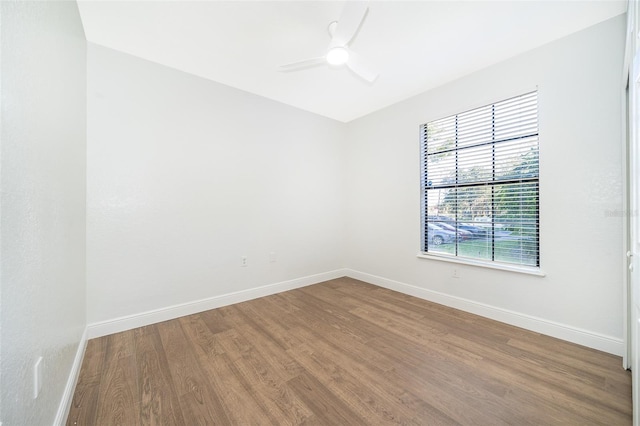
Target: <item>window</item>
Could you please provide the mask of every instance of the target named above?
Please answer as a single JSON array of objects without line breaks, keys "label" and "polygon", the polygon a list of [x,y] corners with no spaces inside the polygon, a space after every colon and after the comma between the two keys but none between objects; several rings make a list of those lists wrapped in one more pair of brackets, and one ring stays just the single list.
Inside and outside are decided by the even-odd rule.
[{"label": "window", "polygon": [[516,265],[539,267],[539,159],[537,91],[421,125],[422,225],[422,251],[426,254]]}]

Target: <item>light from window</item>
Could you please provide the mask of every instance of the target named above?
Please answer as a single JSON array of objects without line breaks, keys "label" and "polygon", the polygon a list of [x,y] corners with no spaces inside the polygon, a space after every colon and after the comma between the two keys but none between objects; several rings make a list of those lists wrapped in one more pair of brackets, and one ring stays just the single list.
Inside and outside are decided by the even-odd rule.
[{"label": "light from window", "polygon": [[424,124],[421,128],[422,163],[422,252],[430,254],[536,267],[540,267],[539,242],[539,158],[537,91]]}]

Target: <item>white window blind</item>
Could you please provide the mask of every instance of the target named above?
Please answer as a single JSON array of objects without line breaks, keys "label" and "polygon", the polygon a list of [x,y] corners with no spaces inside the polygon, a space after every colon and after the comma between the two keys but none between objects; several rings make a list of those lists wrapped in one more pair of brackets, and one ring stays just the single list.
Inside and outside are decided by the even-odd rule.
[{"label": "white window blind", "polygon": [[539,157],[537,91],[421,125],[422,157],[421,161],[423,202],[422,209],[422,249],[424,253],[536,267],[540,267],[539,244]]}]

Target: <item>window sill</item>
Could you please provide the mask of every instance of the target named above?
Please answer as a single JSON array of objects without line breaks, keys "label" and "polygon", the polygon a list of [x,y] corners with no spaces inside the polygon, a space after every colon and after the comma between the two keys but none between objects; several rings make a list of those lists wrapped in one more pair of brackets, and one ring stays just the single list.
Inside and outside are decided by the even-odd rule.
[{"label": "window sill", "polygon": [[539,268],[511,265],[489,262],[477,261],[450,256],[427,254],[421,252],[417,254],[417,258],[442,261],[452,263],[467,265],[500,270],[544,277],[546,274]]}]

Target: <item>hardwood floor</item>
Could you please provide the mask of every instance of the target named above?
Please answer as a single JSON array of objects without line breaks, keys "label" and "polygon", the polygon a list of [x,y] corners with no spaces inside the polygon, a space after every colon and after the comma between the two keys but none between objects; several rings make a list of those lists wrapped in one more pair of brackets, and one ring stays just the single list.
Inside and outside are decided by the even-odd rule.
[{"label": "hardwood floor", "polygon": [[626,425],[632,420],[630,373],[622,369],[621,358],[347,278],[343,278],[89,341],[67,425],[289,425],[371,425],[394,424],[436,425],[462,424],[473,425],[579,424]]}]

